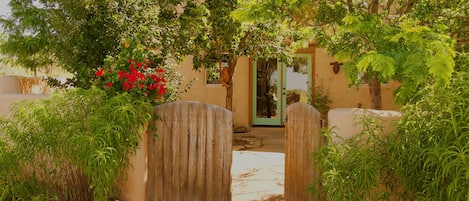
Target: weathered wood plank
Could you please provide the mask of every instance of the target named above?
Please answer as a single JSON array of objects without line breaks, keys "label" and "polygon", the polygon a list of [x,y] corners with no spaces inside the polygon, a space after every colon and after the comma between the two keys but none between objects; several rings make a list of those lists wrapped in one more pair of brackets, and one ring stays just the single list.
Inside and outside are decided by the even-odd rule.
[{"label": "weathered wood plank", "polygon": [[318,171],[310,158],[310,154],[317,149],[321,145],[320,126],[320,113],[312,106],[302,103],[296,103],[287,107],[287,120],[285,130],[285,135],[286,139],[285,146],[285,184],[284,195],[286,201],[308,201],[319,200],[318,195],[309,196],[307,189],[308,185],[317,181]]},{"label": "weathered wood plank", "polygon": [[[197,164],[198,158],[196,152],[197,154],[198,140],[197,136],[198,130],[198,126],[200,125],[193,123],[195,124],[189,124],[188,130],[189,128],[188,137],[189,139],[188,144],[188,174],[187,179],[188,177],[187,186],[187,193],[188,195],[192,195],[196,194],[197,190],[196,188],[197,176]],[[197,110],[195,108],[191,108],[189,111],[188,116],[190,118],[195,118],[193,117],[199,118],[201,118],[196,116],[199,115]],[[193,171],[189,171],[192,167],[194,169]]]},{"label": "weathered wood plank", "polygon": [[[214,146],[214,133],[214,129],[214,125],[216,120],[212,110],[212,108],[207,108],[206,137],[206,144],[205,148],[206,152],[205,157],[206,177],[205,190],[205,195],[215,196],[214,195],[213,183],[214,181],[215,171],[216,171],[214,167],[215,161],[214,155],[215,151],[213,148]],[[208,197],[205,198],[208,199]]]},{"label": "weathered wood plank", "polygon": [[147,200],[170,201],[231,201],[231,157],[232,135],[232,119],[231,112],[223,108],[198,102],[176,102],[155,107],[155,113],[163,119],[157,124],[159,137],[149,143],[149,174],[147,189]]},{"label": "weathered wood plank", "polygon": [[195,135],[197,136],[197,151],[195,155],[193,156],[197,158],[197,163],[195,164],[196,170],[197,179],[196,188],[196,194],[195,194],[197,199],[193,200],[201,201],[205,199],[205,184],[207,179],[206,178],[205,163],[205,159],[206,151],[205,153],[206,141],[206,135],[197,135],[200,133],[206,133],[207,131],[206,125],[207,117],[207,113],[205,112],[200,108],[198,108],[197,111],[198,115],[197,116],[199,120],[197,123],[198,127],[198,131]]},{"label": "weathered wood plank", "polygon": [[[219,144],[223,144],[222,150],[221,150],[223,154],[222,159],[223,160],[222,164],[223,166],[221,167],[223,171],[222,174],[222,187],[221,192],[229,192],[231,193],[226,193],[222,194],[222,199],[224,200],[228,200],[230,201],[232,198],[231,191],[232,187],[231,185],[232,181],[231,171],[232,159],[232,143],[221,143]],[[232,125],[232,121],[231,116],[223,115],[221,118],[223,123],[220,123],[220,125],[226,124],[223,126],[228,129],[219,129],[220,133],[218,138],[222,139],[223,138],[228,141],[232,142],[233,132],[232,128],[234,127],[226,125],[228,124]]]},{"label": "weathered wood plank", "polygon": [[[175,143],[178,143],[179,150],[179,154],[178,158],[185,159],[187,160],[179,160],[179,183],[178,190],[179,188],[178,196],[177,200],[188,200],[189,198],[187,192],[188,190],[187,185],[187,181],[189,169],[188,163],[189,161],[189,151],[188,153],[189,145],[189,124],[182,124],[176,129],[175,133],[180,133],[180,139]],[[181,111],[179,114],[182,122],[188,122],[190,117],[188,114],[190,110],[189,105],[183,104],[181,107]]]}]

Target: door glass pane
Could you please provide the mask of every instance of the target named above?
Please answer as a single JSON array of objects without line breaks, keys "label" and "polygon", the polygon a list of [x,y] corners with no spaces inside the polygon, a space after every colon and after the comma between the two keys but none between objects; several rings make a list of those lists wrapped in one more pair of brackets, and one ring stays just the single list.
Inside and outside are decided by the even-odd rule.
[{"label": "door glass pane", "polygon": [[277,86],[280,81],[278,80],[279,74],[277,67],[277,59],[257,59],[257,76],[256,80],[257,84],[256,105],[256,118],[269,118],[273,119],[277,118],[279,114],[278,109],[278,101],[279,99],[277,91]]},{"label": "door glass pane", "polygon": [[287,107],[291,104],[298,102],[302,102],[307,103],[308,99],[309,84],[308,81],[308,58],[304,57],[294,57],[292,63],[286,66],[286,105]]}]

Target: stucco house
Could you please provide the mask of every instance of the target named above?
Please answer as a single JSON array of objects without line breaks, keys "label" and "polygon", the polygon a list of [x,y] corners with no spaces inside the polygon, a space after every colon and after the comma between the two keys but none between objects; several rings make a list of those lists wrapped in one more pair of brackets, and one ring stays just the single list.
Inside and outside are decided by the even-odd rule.
[{"label": "stucco house", "polygon": [[[325,50],[313,44],[307,48],[298,50],[294,58],[294,62],[289,65],[279,62],[275,59],[260,59],[256,60],[246,57],[239,58],[233,78],[233,119],[234,127],[259,125],[282,126],[285,122],[286,107],[291,103],[308,101],[308,94],[313,93],[316,87],[320,87],[327,92],[332,103],[328,106],[332,109],[345,107],[352,108],[358,107],[370,109],[371,105],[368,84],[363,84],[358,87],[349,87],[347,79],[341,67],[335,73],[331,64],[336,61]],[[214,72],[207,72],[206,70],[196,71],[192,70],[192,58],[188,56],[179,68],[186,80],[196,79],[189,92],[182,97],[183,100],[199,101],[224,107],[226,91],[222,84],[213,79]],[[397,89],[398,83],[382,84],[383,110],[397,110],[398,106],[394,105],[393,90]]]},{"label": "stucco house", "polygon": [[[337,61],[324,50],[313,44],[307,48],[298,50],[295,55],[293,63],[289,65],[279,62],[275,59],[262,59],[254,60],[245,56],[238,60],[233,79],[233,119],[234,127],[257,126],[283,126],[286,118],[286,107],[295,102],[307,102],[309,94],[314,93],[318,86],[328,93],[329,98],[332,102],[329,108],[370,108],[371,104],[368,85],[364,83],[358,87],[349,87],[347,79],[341,67],[335,73],[331,64]],[[219,82],[220,72],[208,72],[204,69],[197,71],[193,70],[192,58],[187,56],[178,69],[187,81],[196,79],[189,91],[183,96],[182,100],[198,101],[218,105],[225,108],[226,88]],[[382,84],[383,110],[398,110],[398,106],[394,105],[393,91],[398,87],[397,83],[392,82],[387,84]]]}]

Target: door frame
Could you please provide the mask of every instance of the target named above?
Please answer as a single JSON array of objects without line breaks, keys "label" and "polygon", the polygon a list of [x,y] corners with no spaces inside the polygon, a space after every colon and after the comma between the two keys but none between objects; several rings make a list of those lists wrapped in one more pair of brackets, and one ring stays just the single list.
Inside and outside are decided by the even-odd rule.
[{"label": "door frame", "polygon": [[[287,104],[286,97],[286,91],[287,81],[286,77],[287,71],[286,65],[285,63],[281,63],[282,73],[281,77],[282,83],[282,100],[280,111],[282,115],[281,123],[282,127],[286,122],[286,107],[287,109],[286,102]],[[307,58],[309,67],[307,76],[308,78],[308,86],[307,91],[308,89],[310,93],[314,92],[312,90],[313,76],[312,78],[313,68],[313,56],[309,53],[295,53],[294,57]]]},{"label": "door frame", "polygon": [[[256,118],[257,106],[257,101],[256,97],[257,93],[257,59],[253,59],[255,60],[251,60],[252,64],[250,86],[251,84],[251,94],[250,92],[251,100],[251,113],[250,117],[252,125],[279,126],[285,125],[286,117],[286,86],[287,82],[286,78],[286,71],[287,69],[285,63],[278,62],[277,65],[278,77],[276,78],[280,81],[277,84],[277,91],[276,93],[278,98],[277,103],[277,111],[280,113],[277,118],[273,119],[261,118]],[[315,59],[313,54],[314,46],[310,46],[310,48],[306,49],[297,52],[294,57],[300,57],[307,58],[309,66],[308,73],[308,87],[310,93],[314,93],[314,81],[313,77],[314,71],[314,63]]]},{"label": "door frame", "polygon": [[[277,118],[273,119],[263,118],[256,118],[257,106],[257,60],[256,58],[253,62],[251,74],[252,74],[251,80],[251,98],[252,96],[251,109],[252,107],[251,116],[253,125],[259,125],[276,126],[280,125],[282,116],[281,114],[277,114]],[[282,97],[282,94],[279,85],[284,82],[281,79],[282,75],[281,68],[281,63],[277,61],[277,79],[278,81],[277,86],[277,90],[276,92],[277,98],[276,111],[280,111],[281,109],[281,104],[282,100],[277,97],[281,97]]]}]

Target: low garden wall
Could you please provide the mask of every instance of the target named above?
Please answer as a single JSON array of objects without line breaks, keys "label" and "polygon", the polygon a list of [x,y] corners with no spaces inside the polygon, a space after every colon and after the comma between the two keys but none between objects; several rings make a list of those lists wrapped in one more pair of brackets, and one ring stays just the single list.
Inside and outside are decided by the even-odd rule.
[{"label": "low garden wall", "polygon": [[4,77],[0,77],[0,116],[7,115],[9,114],[9,107],[15,102],[26,100],[34,100],[43,99],[47,97],[48,97],[48,95],[42,94],[24,94],[24,88],[21,83],[21,78],[17,76],[2,76]]},{"label": "low garden wall", "polygon": [[339,108],[335,109],[331,109],[328,113],[328,122],[329,128],[333,128],[333,131],[339,136],[345,139],[355,136],[363,130],[363,126],[359,122],[360,117],[364,115],[367,117],[375,118],[381,120],[380,125],[383,126],[383,133],[387,133],[391,132],[395,124],[402,116],[400,112],[388,110],[374,110],[370,109],[348,108]]},{"label": "low garden wall", "polygon": [[22,93],[22,88],[20,82],[20,81],[17,76],[2,76],[4,77],[0,77],[0,94],[11,93]]},{"label": "low garden wall", "polygon": [[0,116],[9,115],[9,109],[11,105],[12,104],[19,101],[28,100],[35,100],[44,99],[48,97],[48,95],[40,94],[31,94],[11,93],[3,93],[5,94],[0,93]]}]

